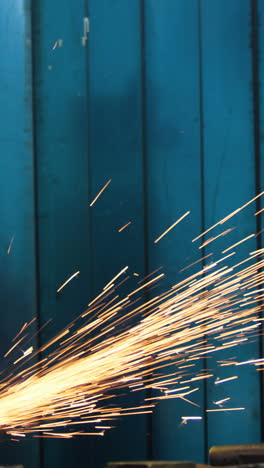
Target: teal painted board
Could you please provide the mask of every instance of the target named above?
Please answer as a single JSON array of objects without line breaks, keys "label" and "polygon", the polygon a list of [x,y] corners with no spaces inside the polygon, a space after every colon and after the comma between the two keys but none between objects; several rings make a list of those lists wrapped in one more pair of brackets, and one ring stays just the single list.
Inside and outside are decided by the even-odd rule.
[{"label": "teal painted board", "polygon": [[[204,130],[204,188],[205,222],[207,228],[255,196],[255,170],[253,128],[252,62],[250,45],[251,25],[250,21],[251,17],[250,2],[221,0],[217,1],[203,0],[201,6],[202,51]],[[217,353],[210,360],[210,367],[215,368],[215,377],[226,378],[237,375],[238,379],[218,385],[208,382],[207,409],[217,408],[214,402],[227,397],[232,399],[225,406],[246,407],[246,411],[212,413],[208,415],[208,447],[217,444],[255,443],[260,441],[260,395],[259,374],[253,366],[237,366],[220,367],[218,361],[233,357],[238,361],[259,358],[259,344],[257,340],[245,345],[240,345],[228,351]],[[256,219],[254,215],[257,207],[253,204],[227,223],[211,232],[205,238],[216,235],[230,227],[236,228],[226,236],[219,239],[212,244],[217,258],[224,249],[256,231]],[[256,241],[254,237],[235,249],[237,253],[231,258],[224,264],[233,265],[247,257],[248,253],[256,248]]]},{"label": "teal painted board", "polygon": [[[149,271],[153,271],[161,266],[166,276],[160,287],[169,288],[200,269],[199,264],[181,273],[180,270],[201,258],[201,252],[193,248],[191,240],[202,230],[201,193],[200,122],[199,59],[198,34],[198,4],[197,0],[185,1],[164,0],[162,3],[155,0],[145,0],[145,56],[146,78],[145,82],[146,102],[147,169],[148,221],[148,243]],[[203,384],[192,400],[201,407],[199,408],[180,400],[168,400],[159,404],[153,415],[153,459],[204,461],[204,421],[197,421],[182,425],[182,416],[198,416],[202,415],[203,399]],[[153,241],[188,210],[192,213],[155,245]],[[178,366],[172,366],[166,371],[173,372],[178,371]],[[199,363],[194,372],[203,364]]]},{"label": "teal painted board", "polygon": [[[253,48],[253,53],[258,54],[256,55],[257,65],[257,69],[255,69],[257,84],[256,82],[257,88],[256,90],[258,99],[257,103],[258,109],[256,117],[260,120],[254,124],[257,124],[258,134],[258,142],[259,158],[258,162],[260,192],[264,190],[264,139],[264,130],[263,126],[264,118],[264,46],[264,6],[262,1],[255,1],[257,23],[255,26],[256,41],[255,50]],[[263,387],[264,383],[263,376],[261,374],[262,394],[261,392],[262,404],[262,422],[261,429],[263,438],[263,428],[264,430],[263,421],[263,396],[264,398]],[[262,212],[259,216],[259,226],[262,231],[264,226],[263,217],[264,213]],[[264,209],[264,201],[262,196],[258,208],[260,209]],[[262,338],[261,349],[263,355],[264,342]],[[263,247],[263,233],[261,239],[261,247]]]},{"label": "teal painted board", "polygon": [[[92,285],[93,295],[98,294],[106,284],[124,267],[129,266],[129,274],[137,273],[142,277],[145,272],[144,245],[144,219],[142,143],[141,138],[142,131],[141,104],[141,55],[140,32],[140,2],[127,0],[88,0],[91,32],[89,38],[89,157],[91,186],[90,201],[92,201],[105,184],[111,179],[110,184],[91,208],[92,226],[91,254],[92,260]],[[146,416],[142,415],[125,418],[115,424],[116,428],[109,432],[104,437],[93,442],[93,465],[103,466],[107,460],[133,460],[146,458]],[[122,399],[122,404],[133,406],[144,400],[144,396],[134,393]],[[120,289],[121,295],[136,286],[136,280]],[[121,232],[117,231],[130,221],[132,223]]]},{"label": "teal painted board", "polygon": [[[54,320],[44,330],[41,336],[42,344],[63,328],[83,311],[89,301],[89,260],[88,161],[86,63],[86,48],[82,45],[84,8],[84,1],[59,1],[42,0],[34,2],[33,9],[34,80],[35,86],[34,102],[35,110],[36,155],[37,163],[36,169],[38,204],[38,248],[40,291],[40,316],[42,325],[49,319]],[[43,440],[43,467],[49,467],[54,464],[59,467],[68,467],[80,462],[86,456],[87,442],[85,438],[79,439],[70,440]],[[57,289],[74,273],[79,270],[80,275],[69,283],[60,293],[56,294]]]},{"label": "teal painted board", "polygon": [[[10,372],[14,369],[12,363],[22,355],[21,349],[11,354],[10,358],[4,359],[3,356],[10,347],[11,341],[21,328],[25,321],[29,321],[36,317],[35,237],[34,222],[34,171],[32,113],[31,105],[32,95],[31,68],[30,1],[19,2],[2,0],[1,4],[0,25],[0,37],[2,50],[0,70],[0,104],[1,108],[0,145],[1,149],[0,166],[0,210],[1,222],[0,245],[0,267],[1,289],[0,301],[1,313],[1,331],[0,335],[1,349],[1,371],[8,366]],[[29,468],[38,467],[38,442],[30,439],[21,444],[15,442],[1,443],[1,464],[23,464]],[[35,332],[34,324],[31,329],[32,336]]]}]

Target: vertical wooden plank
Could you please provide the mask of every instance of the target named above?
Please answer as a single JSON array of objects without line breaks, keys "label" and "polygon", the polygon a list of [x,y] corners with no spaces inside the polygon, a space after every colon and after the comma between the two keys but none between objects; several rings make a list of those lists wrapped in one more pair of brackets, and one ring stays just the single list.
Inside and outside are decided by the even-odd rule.
[{"label": "vertical wooden plank", "polygon": [[[198,4],[196,0],[183,1],[165,0],[161,2],[154,0],[145,0],[146,36],[146,88],[147,110],[147,180],[149,232],[148,240],[150,272],[162,265],[167,276],[163,284],[167,288],[198,270],[199,266],[180,274],[180,270],[201,257],[200,252],[193,251],[191,240],[201,229],[202,224],[201,209],[201,193],[200,124],[199,58],[198,35]],[[171,400],[160,403],[153,416],[153,454],[155,459],[188,460],[202,462],[204,457],[204,428],[203,421],[191,422],[186,425],[181,425],[181,416],[200,415],[202,410],[180,400]],[[192,214],[157,244],[153,244],[154,240],[178,218],[190,209]],[[203,405],[203,384],[193,399],[197,404]],[[174,372],[178,369],[174,366],[168,370]]]},{"label": "vertical wooden plank", "polygon": [[[128,264],[130,273],[137,272],[140,276],[144,275],[143,188],[141,135],[141,61],[140,38],[140,2],[128,0],[88,0],[91,29],[89,44],[89,88],[90,144],[91,190],[91,201],[108,180],[113,180],[95,204],[91,207],[93,231],[91,256],[93,264],[93,294],[97,294],[108,281]],[[103,466],[107,460],[129,460],[144,459],[146,455],[146,416],[126,417],[116,424],[116,429],[106,433],[105,437],[94,441],[94,465]],[[123,400],[123,404],[135,406],[145,397],[134,393]],[[132,224],[121,233],[117,230],[130,221]]]},{"label": "vertical wooden plank", "polygon": [[[11,340],[17,333],[25,321],[30,321],[36,314],[35,242],[34,213],[34,170],[32,116],[31,49],[30,12],[30,1],[26,0],[20,2],[3,0],[1,4],[0,25],[0,37],[2,50],[0,70],[0,104],[1,112],[0,145],[1,154],[0,163],[0,210],[1,222],[0,245],[0,267],[1,289],[0,299],[1,315],[1,331],[0,335],[2,360],[1,367],[9,366],[11,371],[14,356],[20,357],[21,350],[12,356],[11,360],[4,360],[3,356],[10,347]],[[23,464],[29,468],[38,467],[38,442],[29,439],[19,445],[15,442],[1,443],[1,464]],[[6,252],[13,237],[10,253]]]},{"label": "vertical wooden plank", "polygon": [[[254,75],[255,95],[257,99],[255,103],[255,120],[255,126],[256,133],[255,135],[256,139],[257,163],[258,175],[257,182],[261,191],[263,190],[264,184],[264,141],[263,137],[264,133],[264,13],[263,2],[256,0],[252,0],[252,26],[253,42],[254,66]],[[263,440],[264,428],[263,420],[264,400],[264,382],[263,375],[261,375],[261,405],[262,415],[260,428],[262,441]],[[258,227],[263,229],[264,225],[263,220],[263,213],[258,216]],[[264,209],[264,202],[262,198],[261,199],[258,209]],[[260,350],[263,356],[264,345],[264,341],[262,338]],[[263,234],[262,232],[261,242],[263,248]]]},{"label": "vertical wooden plank", "polygon": [[[203,70],[204,152],[205,222],[208,227],[236,208],[255,196],[255,180],[253,124],[252,75],[252,61],[250,45],[251,23],[250,1],[202,0],[201,5]],[[219,385],[208,384],[208,393],[207,408],[216,408],[213,402],[230,396],[230,407],[245,407],[246,411],[211,413],[208,417],[208,445],[257,442],[260,440],[260,410],[259,375],[253,366],[223,367],[217,366],[216,371],[216,377],[225,378],[237,374],[239,379]],[[254,204],[234,219],[222,226],[221,229],[213,231],[215,235],[231,226],[237,226],[228,236],[220,238],[213,246],[216,255],[220,255],[223,249],[255,232],[255,208]],[[259,345],[257,341],[244,346],[238,346],[230,351],[215,355],[210,360],[210,368],[217,365],[217,361],[234,355],[239,362],[258,357]],[[248,253],[256,247],[256,240],[253,238],[236,249],[235,259],[226,263],[231,265],[246,257]]]},{"label": "vertical wooden plank", "polygon": [[[40,288],[40,311],[42,324],[52,317],[53,323],[47,327],[42,335],[43,343],[82,312],[89,301],[89,259],[88,198],[88,161],[86,63],[86,47],[82,46],[84,7],[84,0],[60,0],[55,3],[51,0],[34,1],[33,31],[35,94],[35,113],[37,164],[38,214],[38,245]],[[75,465],[78,457],[87,458],[87,442],[85,438],[69,440],[43,440],[43,467],[49,467],[55,463],[59,467],[69,467]],[[58,287],[77,270],[80,270],[79,278],[71,282],[60,294],[55,294]]]}]

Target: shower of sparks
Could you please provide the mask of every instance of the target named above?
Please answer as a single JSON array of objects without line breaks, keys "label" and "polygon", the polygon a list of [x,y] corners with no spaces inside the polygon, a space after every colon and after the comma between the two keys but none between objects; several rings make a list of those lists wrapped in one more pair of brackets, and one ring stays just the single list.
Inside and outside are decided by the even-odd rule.
[{"label": "shower of sparks", "polygon": [[187,216],[190,214],[190,211],[188,211],[175,222],[161,235],[153,242],[156,243],[157,243],[170,231],[179,223]]},{"label": "shower of sparks", "polygon": [[90,207],[92,207],[95,203],[105,190],[111,182],[112,180],[111,178],[103,187],[96,196],[90,204]]},{"label": "shower of sparks", "polygon": [[[209,354],[237,345],[238,336],[252,333],[260,323],[249,324],[257,318],[261,307],[254,304],[245,308],[236,307],[244,300],[243,294],[261,278],[261,270],[264,266],[264,259],[239,270],[225,266],[205,274],[203,270],[180,282],[162,294],[135,305],[134,295],[151,283],[162,280],[162,273],[122,298],[118,295],[116,281],[123,275],[127,275],[127,267],[121,270],[89,306],[85,313],[42,347],[40,352],[50,349],[49,355],[41,356],[41,361],[28,367],[27,361],[37,355],[31,346],[22,355],[18,345],[11,351],[18,354],[14,373],[0,383],[0,428],[10,433],[40,436],[39,432],[48,437],[63,437],[64,428],[85,424],[85,430],[81,434],[102,435],[102,430],[94,427],[111,425],[119,418],[125,415],[150,414],[158,401],[165,399],[179,399],[199,408],[194,398],[200,387],[192,388],[194,384],[216,378],[214,373],[191,366],[197,359],[201,361]],[[135,407],[124,408],[112,403],[119,390],[132,391],[141,391],[150,388],[160,393],[148,399],[142,394],[142,403]],[[215,381],[216,385],[239,377],[235,376]],[[25,324],[20,331],[19,340],[24,340]],[[170,366],[170,373],[165,375],[159,371]],[[224,408],[225,411],[234,411],[240,408]],[[75,435],[80,432],[79,428],[69,434]],[[175,372],[171,370],[171,363],[175,363]]]},{"label": "shower of sparks", "polygon": [[[106,430],[113,428],[116,420],[126,415],[151,414],[159,401],[177,398],[197,407],[195,400],[200,384],[206,381],[216,385],[239,379],[235,376],[218,379],[215,369],[204,369],[204,361],[214,353],[235,347],[257,335],[262,322],[259,316],[262,311],[262,291],[264,260],[261,251],[251,252],[249,257],[230,267],[220,262],[229,261],[235,252],[220,258],[196,273],[172,286],[169,290],[144,301],[140,294],[146,288],[158,285],[164,276],[164,272],[149,280],[159,269],[137,282],[141,285],[123,297],[119,293],[119,286],[130,277],[127,266],[118,272],[88,305],[87,310],[37,351],[28,344],[28,329],[35,319],[21,327],[5,357],[12,355],[14,368],[0,381],[0,430],[4,430],[16,440],[32,433],[35,437],[70,438],[79,435],[103,436]],[[141,403],[133,407],[123,407],[115,402],[121,389],[126,392],[142,392]],[[236,356],[218,362],[219,366],[264,365],[264,359],[251,359],[240,363]],[[205,412],[232,411],[242,411],[246,408],[221,408],[222,404],[229,401],[229,397],[212,403],[221,407]],[[191,420],[202,420],[200,416],[182,416],[182,425]],[[81,272],[77,271],[56,291],[59,292]],[[158,238],[157,242],[190,212],[187,212]],[[255,198],[216,224],[224,222],[258,197]],[[152,397],[146,398],[146,389],[153,389]],[[40,353],[39,361],[29,362]],[[97,196],[93,203],[111,181],[111,179]],[[84,431],[79,430],[82,424],[86,425]],[[70,427],[72,432],[65,432]],[[169,368],[167,373],[162,372]]]},{"label": "shower of sparks", "polygon": [[80,273],[80,271],[75,272],[70,278],[69,278],[57,289],[57,293],[59,293],[73,278],[77,277]]},{"label": "shower of sparks", "polygon": [[131,221],[129,222],[123,226],[118,230],[119,233],[126,229],[128,226],[132,224]]},{"label": "shower of sparks", "polygon": [[8,256],[9,255],[11,251],[12,247],[15,237],[16,236],[13,236],[10,241],[7,251]]}]

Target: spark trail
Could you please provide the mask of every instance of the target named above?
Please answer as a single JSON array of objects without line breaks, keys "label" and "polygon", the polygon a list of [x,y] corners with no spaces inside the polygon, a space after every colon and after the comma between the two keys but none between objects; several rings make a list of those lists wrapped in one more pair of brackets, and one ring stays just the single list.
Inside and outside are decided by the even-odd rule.
[{"label": "spark trail", "polygon": [[[150,413],[157,402],[165,399],[178,398],[198,407],[191,399],[199,389],[199,383],[204,380],[211,381],[216,385],[235,380],[237,376],[220,379],[208,370],[195,371],[195,364],[213,353],[239,346],[257,333],[261,324],[263,272],[264,262],[264,249],[260,249],[235,265],[229,266],[224,264],[234,259],[235,252],[226,255],[175,285],[169,290],[153,297],[145,303],[140,296],[145,289],[159,283],[163,277],[163,273],[149,279],[150,274],[133,290],[123,298],[119,294],[119,287],[128,277],[128,267],[123,268],[104,288],[98,296],[90,302],[86,311],[35,353],[31,345],[21,354],[20,345],[26,337],[24,333],[32,323],[23,325],[5,356],[13,359],[14,368],[0,383],[0,429],[6,431],[13,437],[23,437],[29,434],[39,437],[72,437],[76,435],[102,435],[123,415]],[[127,392],[138,392],[150,388],[157,390],[160,394],[147,399],[142,392],[142,402],[139,406],[122,408],[113,399],[121,389]],[[219,361],[220,365],[236,366],[246,364],[261,365],[262,359],[242,362],[232,361]],[[220,225],[257,198],[256,197],[215,225]],[[209,409],[205,411],[241,411],[245,408],[231,408]],[[222,252],[222,254],[248,239],[247,237]],[[174,223],[156,242],[189,213]],[[38,355],[40,360],[32,364],[30,360]],[[58,289],[60,290],[75,276],[77,272]],[[196,417],[190,417],[182,417],[184,423]],[[84,425],[87,431],[79,430],[80,425]],[[64,433],[65,428],[71,428],[71,432]],[[170,369],[166,375],[160,371]],[[228,401],[228,397],[218,403]],[[231,231],[226,229],[223,235]],[[96,199],[106,187],[105,185]],[[208,240],[216,240],[217,236]]]},{"label": "spark trail", "polygon": [[[66,426],[71,427],[77,424],[89,424],[93,426],[108,423],[125,414],[138,414],[152,411],[156,398],[151,401],[144,401],[139,407],[131,408],[112,407],[107,405],[118,389],[139,390],[151,387],[166,390],[161,398],[179,398],[189,400],[185,397],[197,390],[185,386],[200,380],[213,378],[215,374],[189,375],[188,380],[183,380],[184,370],[166,376],[158,374],[157,370],[172,364],[186,363],[214,352],[238,345],[236,335],[249,333],[259,327],[258,314],[260,309],[258,305],[258,290],[249,297],[251,305],[247,306],[245,295],[261,274],[259,269],[264,266],[264,259],[239,271],[225,266],[209,274],[205,275],[203,270],[177,284],[165,293],[158,295],[142,305],[130,308],[132,292],[122,300],[117,297],[109,298],[109,287],[105,289],[84,315],[90,319],[70,333],[70,326],[43,347],[42,351],[56,344],[56,349],[40,362],[41,369],[34,365],[18,372],[16,377],[11,377],[0,385],[0,427],[12,434],[23,434],[43,432],[55,437],[54,430]],[[89,430],[89,434],[101,435],[105,431]],[[211,343],[204,341],[204,334],[212,338]],[[130,320],[138,317],[137,324],[131,325]],[[115,284],[111,282],[112,288],[111,295],[115,294]],[[173,385],[175,393],[166,392]],[[253,260],[253,255],[247,261]]]}]

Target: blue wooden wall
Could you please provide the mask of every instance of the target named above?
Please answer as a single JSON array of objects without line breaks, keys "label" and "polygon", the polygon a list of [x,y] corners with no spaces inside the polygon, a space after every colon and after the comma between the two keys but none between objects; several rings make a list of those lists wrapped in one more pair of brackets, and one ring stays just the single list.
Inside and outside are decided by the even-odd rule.
[{"label": "blue wooden wall", "polygon": [[[24,322],[36,317],[36,328],[50,319],[54,319],[41,335],[37,344],[46,340],[81,312],[92,297],[125,265],[143,276],[163,265],[166,272],[165,286],[169,287],[186,273],[179,274],[180,269],[210,252],[207,248],[200,250],[190,242],[196,235],[263,189],[264,55],[264,0],[106,0],[0,0],[0,42],[2,52],[0,66],[0,196],[1,354]],[[111,460],[160,459],[206,461],[209,447],[215,444],[259,442],[263,434],[263,384],[260,374],[249,368],[244,371],[238,384],[229,385],[228,394],[237,406],[247,406],[245,413],[205,415],[204,410],[215,400],[223,397],[218,388],[203,384],[193,401],[200,405],[204,420],[179,427],[181,414],[192,411],[187,403],[170,400],[160,403],[151,419],[144,416],[123,419],[113,431],[100,439],[29,441],[1,445],[0,463],[23,463],[26,468],[69,468],[75,464],[96,468]],[[237,227],[230,235],[230,244],[262,228],[261,219],[251,215],[262,205],[258,202],[238,218]],[[153,245],[154,239],[188,209],[192,215],[160,243]],[[263,343],[256,341],[238,351],[240,358],[259,357]],[[74,281],[58,296],[55,289],[77,270],[82,271],[78,281]],[[238,250],[241,258],[261,244],[260,236]],[[106,192],[91,209],[89,202],[109,179],[113,180]],[[87,41],[83,41],[83,21],[88,16],[91,23]],[[132,225],[120,234],[117,229],[130,221]],[[229,376],[226,368],[219,368],[219,377]],[[131,405],[138,403],[137,397],[130,396]],[[6,253],[11,241],[12,250]],[[53,47],[61,39],[61,46]]]}]

